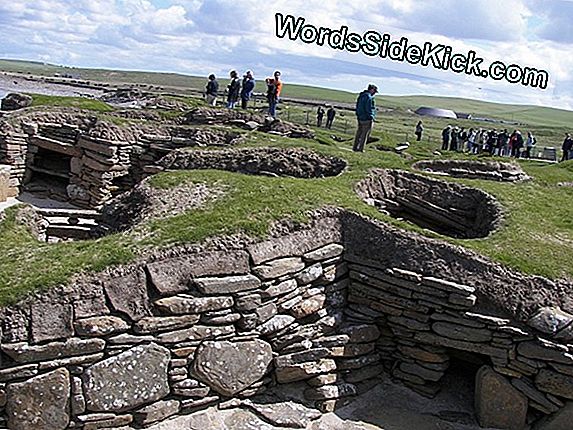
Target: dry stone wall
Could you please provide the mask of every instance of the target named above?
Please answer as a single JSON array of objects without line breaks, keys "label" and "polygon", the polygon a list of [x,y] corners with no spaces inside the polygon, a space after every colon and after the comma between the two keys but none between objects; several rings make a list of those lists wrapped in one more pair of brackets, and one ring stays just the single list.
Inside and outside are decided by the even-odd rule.
[{"label": "dry stone wall", "polygon": [[[174,415],[233,398],[244,402],[272,386],[304,381],[304,396],[322,411],[331,411],[376,384],[383,371],[425,396],[435,395],[452,360],[459,352],[476,356],[485,364],[476,375],[476,413],[483,426],[522,430],[530,423],[538,430],[561,430],[573,408],[573,354],[571,350],[573,316],[562,302],[553,302],[566,308],[518,306],[502,311],[490,296],[491,292],[472,280],[481,273],[469,264],[476,256],[460,252],[450,245],[402,232],[343,211],[323,214],[304,228],[277,228],[277,235],[265,241],[210,249],[183,249],[157,255],[142,262],[81,279],[2,310],[0,406],[5,426],[12,429],[51,429],[144,426]],[[425,250],[426,260],[408,258],[411,251],[393,248],[397,243]],[[501,283],[497,266],[480,276],[483,283]],[[445,269],[442,265],[446,249],[455,263]],[[506,270],[504,279],[528,280]],[[538,290],[548,286],[538,282]]]}]

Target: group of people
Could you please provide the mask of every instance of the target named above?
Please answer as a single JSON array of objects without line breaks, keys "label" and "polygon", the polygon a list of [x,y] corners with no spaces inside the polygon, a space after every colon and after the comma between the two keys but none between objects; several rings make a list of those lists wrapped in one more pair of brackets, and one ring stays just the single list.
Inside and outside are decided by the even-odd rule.
[{"label": "group of people", "polygon": [[336,113],[335,109],[331,106],[330,105],[327,111],[321,106],[319,106],[317,110],[316,119],[317,117],[317,127],[321,127],[324,116],[326,112],[326,114],[327,120],[326,118],[325,128],[330,129],[331,129]]},{"label": "group of people", "polygon": [[[227,99],[226,102],[226,107],[232,110],[236,106],[240,99],[242,109],[247,109],[248,103],[253,95],[256,83],[252,71],[247,70],[241,79],[235,69],[230,72],[230,81],[226,88]],[[266,96],[269,105],[268,112],[269,116],[276,118],[276,109],[282,89],[283,84],[280,78],[281,72],[276,70],[272,77],[266,78],[265,81],[267,87]],[[219,94],[219,84],[215,75],[209,75],[207,84],[205,90],[205,95],[207,103],[212,106],[216,106],[217,101]]]},{"label": "group of people", "polygon": [[442,150],[459,151],[461,152],[466,151],[474,154],[485,153],[497,156],[505,156],[519,158],[531,158],[531,152],[536,143],[536,137],[529,131],[525,140],[520,130],[514,130],[511,134],[505,129],[500,131],[494,129],[488,130],[471,128],[467,130],[449,125],[442,130]]}]

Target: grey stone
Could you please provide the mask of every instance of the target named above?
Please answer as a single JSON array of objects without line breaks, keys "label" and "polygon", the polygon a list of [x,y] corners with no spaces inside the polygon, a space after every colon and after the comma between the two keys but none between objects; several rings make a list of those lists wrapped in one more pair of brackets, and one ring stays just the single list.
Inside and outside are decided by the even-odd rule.
[{"label": "grey stone", "polygon": [[373,353],[371,354],[357,357],[347,358],[339,358],[336,360],[337,364],[337,369],[340,370],[357,369],[371,365],[379,363],[381,358],[379,353]]},{"label": "grey stone", "polygon": [[345,324],[339,328],[338,333],[341,334],[347,334],[349,337],[349,343],[358,343],[371,342],[377,340],[380,335],[380,331],[376,325],[368,324]]},{"label": "grey stone", "polygon": [[151,305],[148,297],[145,273],[141,268],[131,273],[124,276],[115,277],[111,277],[104,281],[104,287],[106,294],[114,309],[129,316],[134,322],[144,317],[151,316]]},{"label": "grey stone", "polygon": [[359,383],[365,381],[371,380],[382,373],[384,369],[383,365],[379,364],[375,364],[358,369],[351,370],[350,372],[345,374],[344,377],[345,381],[354,384]]},{"label": "grey stone", "polygon": [[476,413],[480,426],[488,428],[490,427],[511,430],[522,430],[525,428],[528,403],[526,397],[512,386],[505,378],[497,373],[488,366],[483,366],[476,375],[475,407]]},{"label": "grey stone", "polygon": [[201,318],[202,323],[209,325],[225,325],[232,324],[237,321],[241,319],[241,314],[237,313],[230,313],[223,315],[218,315],[209,313],[205,313]]},{"label": "grey stone", "polygon": [[553,403],[542,393],[536,389],[532,382],[525,378],[514,378],[510,381],[512,385],[532,401],[541,406],[549,413],[555,412],[560,408]]},{"label": "grey stone", "polygon": [[445,372],[437,370],[432,370],[418,364],[414,363],[402,362],[400,365],[400,370],[407,373],[418,376],[427,381],[437,382],[441,379]]},{"label": "grey stone", "polygon": [[169,393],[168,376],[168,367],[171,353],[167,349],[155,344],[136,346],[116,356],[111,357],[88,368],[82,376],[83,386],[87,409],[91,411],[102,412],[109,411],[120,412],[159,400]]},{"label": "grey stone", "polygon": [[544,361],[551,361],[563,364],[573,364],[573,355],[565,350],[554,349],[552,345],[546,344],[544,345],[540,343],[532,341],[520,342],[517,348],[517,352],[527,358],[543,360]]},{"label": "grey stone", "polygon": [[189,282],[193,277],[214,276],[223,273],[231,275],[240,275],[248,273],[249,269],[248,259],[249,257],[245,251],[227,251],[223,252],[211,252],[159,261],[147,264],[147,269],[152,283],[161,294],[172,294],[187,291]]},{"label": "grey stone", "polygon": [[320,263],[316,263],[311,265],[295,275],[295,279],[299,284],[304,285],[309,284],[314,281],[321,277],[323,273],[323,269]]},{"label": "grey stone", "polygon": [[50,370],[57,367],[67,367],[85,365],[93,364],[95,362],[99,360],[104,356],[103,352],[94,354],[77,356],[75,357],[69,357],[47,361],[44,361],[39,364],[39,370],[42,371],[46,370]]},{"label": "grey stone", "polygon": [[122,415],[116,415],[107,419],[99,421],[89,422],[85,424],[82,428],[83,430],[112,429],[119,429],[123,430],[127,425],[131,424],[133,420],[133,416],[130,414],[126,414]]},{"label": "grey stone", "polygon": [[280,355],[274,359],[275,366],[278,368],[283,367],[290,366],[301,363],[315,361],[322,358],[328,357],[330,354],[330,349],[326,348],[321,348],[317,349],[311,349],[284,355]]},{"label": "grey stone", "polygon": [[474,328],[447,322],[439,321],[432,324],[432,330],[438,334],[452,339],[473,342],[488,342],[492,340],[492,332],[487,329]]},{"label": "grey stone", "polygon": [[232,297],[197,297],[180,295],[172,297],[163,298],[156,301],[155,304],[161,311],[174,315],[195,314],[209,311],[213,311],[232,307],[234,302]]},{"label": "grey stone", "polygon": [[547,369],[541,369],[535,378],[535,386],[541,391],[565,398],[573,400],[573,377],[569,376]]},{"label": "grey stone", "polygon": [[487,344],[457,340],[452,339],[426,332],[419,332],[414,335],[415,340],[426,344],[462,350],[500,358],[508,358],[508,351],[504,349],[490,346]]},{"label": "grey stone", "polygon": [[343,346],[333,347],[330,348],[330,355],[334,357],[352,357],[369,354],[376,348],[376,343],[352,343]]},{"label": "grey stone", "polygon": [[254,267],[252,270],[254,274],[265,280],[276,278],[302,270],[305,266],[300,257],[289,257],[271,261],[259,266]]},{"label": "grey stone", "polygon": [[223,326],[213,327],[200,325],[196,325],[187,329],[177,330],[179,331],[168,332],[157,335],[157,340],[161,343],[175,343],[187,341],[191,341],[211,339],[220,336],[228,335],[234,333],[235,330],[233,326]]},{"label": "grey stone", "polygon": [[275,369],[277,380],[280,383],[286,383],[304,380],[316,375],[324,373],[328,373],[336,370],[336,362],[332,359],[322,359],[312,362],[307,362]]},{"label": "grey stone", "polygon": [[422,277],[422,284],[442,290],[451,293],[456,293],[467,296],[475,292],[475,289],[476,288],[440,279],[433,277]]},{"label": "grey stone", "polygon": [[307,253],[302,256],[305,261],[314,262],[321,261],[336,257],[342,254],[344,250],[343,246],[339,244],[333,243]]},{"label": "grey stone", "polygon": [[[340,382],[344,382],[344,379],[341,373],[330,373],[329,374],[319,375],[306,380],[306,384],[312,387],[318,387],[326,385],[332,385]],[[349,382],[351,381],[346,381]]]},{"label": "grey stone", "polygon": [[94,317],[77,320],[74,324],[75,329],[77,334],[81,336],[105,336],[107,335],[125,331],[129,329],[129,324],[119,317],[106,315],[107,316]]},{"label": "grey stone", "polygon": [[132,335],[127,333],[123,333],[112,337],[108,339],[108,345],[121,345],[119,346],[127,345],[132,346],[130,345],[134,345],[152,342],[156,339],[150,335],[139,335],[141,336]]},{"label": "grey stone", "polygon": [[341,234],[340,221],[336,218],[324,218],[311,228],[303,230],[249,246],[248,250],[255,265],[258,265],[266,261],[293,255],[299,256],[332,243],[341,242]]},{"label": "grey stone", "polygon": [[260,326],[258,328],[258,332],[264,335],[270,335],[274,333],[278,332],[289,326],[295,322],[295,318],[289,315],[280,315],[275,315],[275,316]]},{"label": "grey stone", "polygon": [[1,347],[2,351],[9,356],[15,361],[19,363],[23,363],[49,360],[64,356],[75,356],[89,354],[99,352],[103,350],[106,342],[102,339],[88,339],[84,340],[77,338],[71,338],[63,342],[53,342],[41,345],[30,345],[26,343],[2,344]]},{"label": "grey stone", "polygon": [[339,383],[334,385],[327,385],[319,387],[314,388],[310,388],[304,391],[305,398],[312,400],[323,400],[336,399],[351,396],[357,395],[357,389],[354,384],[346,383]]},{"label": "grey stone", "polygon": [[282,426],[290,428],[296,428],[305,429],[312,421],[321,417],[321,413],[315,409],[309,408],[301,404],[293,402],[277,402],[270,399],[267,403],[263,403],[246,400],[242,404],[252,410],[266,421],[276,426]]},{"label": "grey stone", "polygon": [[72,317],[72,305],[68,303],[64,303],[56,299],[49,299],[46,301],[35,301],[31,307],[31,327],[32,339],[35,343],[52,340],[67,338],[73,336]]},{"label": "grey stone", "polygon": [[563,311],[558,307],[542,307],[528,320],[528,325],[546,334],[554,335],[561,330],[573,322],[573,315]]},{"label": "grey stone", "polygon": [[268,298],[272,298],[280,296],[288,293],[296,289],[298,284],[294,279],[289,279],[279,283],[275,285],[272,285],[262,291],[262,296]]},{"label": "grey stone", "polygon": [[290,313],[297,319],[301,319],[311,315],[315,313],[324,308],[326,297],[324,294],[320,294],[301,301],[297,303],[290,309]]},{"label": "grey stone", "polygon": [[202,398],[207,397],[211,390],[211,388],[207,387],[186,388],[174,387],[172,390],[172,394],[183,397]]},{"label": "grey stone", "polygon": [[247,312],[256,309],[262,305],[261,294],[257,292],[255,293],[239,296],[235,298],[235,309],[240,312]]},{"label": "grey stone", "polygon": [[540,420],[533,425],[532,430],[570,430],[573,422],[573,402],[567,402],[565,406],[561,409],[555,413]]},{"label": "grey stone", "polygon": [[272,357],[272,347],[266,342],[259,339],[251,341],[240,342],[218,341],[204,342],[197,350],[194,363],[194,375],[200,380],[222,395],[231,396],[243,390],[262,378],[268,370]]},{"label": "grey stone", "polygon": [[70,398],[70,375],[66,369],[59,369],[52,372],[32,378],[22,383],[7,384],[7,399],[6,412],[9,428],[16,430],[63,430],[68,426],[70,419],[68,405]]},{"label": "grey stone", "polygon": [[186,328],[195,324],[199,321],[201,315],[182,315],[184,316],[160,317],[145,317],[138,321],[134,326],[135,333],[141,334],[145,334]]},{"label": "grey stone", "polygon": [[260,280],[257,277],[250,275],[219,277],[212,277],[198,278],[194,280],[194,285],[204,294],[224,294],[235,293],[255,289],[261,286]]},{"label": "grey stone", "polygon": [[15,379],[24,378],[28,378],[34,376],[38,374],[38,364],[28,364],[25,365],[0,369],[0,382],[7,382]]}]

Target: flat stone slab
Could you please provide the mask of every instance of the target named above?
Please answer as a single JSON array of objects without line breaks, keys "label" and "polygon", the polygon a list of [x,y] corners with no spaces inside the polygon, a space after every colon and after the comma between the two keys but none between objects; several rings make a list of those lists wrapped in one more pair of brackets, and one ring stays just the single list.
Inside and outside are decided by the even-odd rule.
[{"label": "flat stone slab", "polygon": [[240,403],[249,408],[266,421],[271,423],[275,426],[282,426],[290,428],[297,428],[304,429],[313,421],[323,416],[318,410],[309,408],[301,404],[292,401],[282,402],[280,401],[274,402],[269,398],[267,402],[262,403],[260,398],[256,401],[246,400]]},{"label": "flat stone slab", "polygon": [[262,378],[266,373],[272,360],[272,349],[269,343],[259,339],[251,341],[240,342],[220,341],[208,341],[203,343],[196,352],[194,364],[194,373],[197,378],[219,393],[225,396],[231,396],[245,389]]},{"label": "flat stone slab", "polygon": [[168,374],[168,367],[170,359],[170,352],[165,348],[155,344],[143,346],[136,346],[122,353],[90,366],[82,376],[86,406],[89,411],[100,412],[120,412],[159,400],[169,393]]},{"label": "flat stone slab", "polygon": [[200,291],[204,294],[224,294],[235,293],[255,289],[261,287],[261,281],[256,277],[252,275],[245,275],[243,276],[211,277],[199,278],[194,280],[194,284],[197,288]]},{"label": "flat stone slab", "polygon": [[67,428],[70,419],[68,405],[70,398],[70,375],[66,369],[59,369],[52,372],[32,378],[22,383],[7,384],[7,399],[6,410],[9,428],[15,430],[62,430]]},{"label": "flat stone slab", "polygon": [[297,272],[304,269],[305,265],[300,257],[289,257],[285,258],[274,260],[253,268],[253,272],[263,280],[267,280],[280,277],[289,274]]},{"label": "flat stone slab", "polygon": [[180,295],[157,300],[155,304],[159,309],[170,314],[176,315],[193,314],[198,314],[203,312],[214,311],[229,308],[233,305],[233,297],[197,297]]}]

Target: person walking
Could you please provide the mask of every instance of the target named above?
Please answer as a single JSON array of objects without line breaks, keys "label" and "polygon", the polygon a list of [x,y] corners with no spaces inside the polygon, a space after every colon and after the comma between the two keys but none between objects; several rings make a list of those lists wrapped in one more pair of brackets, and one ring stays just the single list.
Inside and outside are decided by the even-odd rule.
[{"label": "person walking", "polygon": [[247,70],[243,78],[241,92],[240,91],[241,105],[242,109],[246,109],[249,101],[251,97],[256,84],[253,76],[251,71]]},{"label": "person walking", "polygon": [[274,78],[267,78],[265,81],[267,85],[267,99],[269,104],[269,108],[268,113],[272,118],[276,118],[276,108],[279,101],[283,85],[282,81],[280,80],[281,72],[279,71],[275,71],[273,77]]},{"label": "person walking", "polygon": [[423,125],[421,119],[417,124],[415,128],[415,134],[417,137],[416,141],[420,141],[422,137],[423,129],[424,131]]},{"label": "person walking", "polygon": [[572,139],[570,133],[567,133],[562,145],[563,156],[562,157],[561,161],[566,161],[570,159],[571,159],[571,152],[573,152],[573,137]]},{"label": "person walking", "polygon": [[325,112],[321,105],[319,106],[317,110],[317,127],[321,127],[323,119]]},{"label": "person walking", "polygon": [[331,129],[336,113],[335,109],[331,106],[330,106],[326,114],[327,116],[326,125],[325,125],[327,129]]},{"label": "person walking", "polygon": [[211,106],[216,106],[216,104],[218,93],[219,85],[214,74],[210,74],[208,78],[208,82],[206,86],[206,92],[205,92],[207,104]]},{"label": "person walking", "polygon": [[369,136],[371,132],[376,114],[376,109],[374,97],[378,90],[377,86],[373,84],[369,84],[366,90],[362,91],[359,95],[356,102],[356,113],[358,124],[353,147],[353,151],[358,152],[363,152]]},{"label": "person walking", "polygon": [[451,125],[447,125],[442,131],[442,150],[448,150],[449,143],[450,137]]},{"label": "person walking", "polygon": [[233,69],[230,73],[230,77],[231,79],[229,84],[227,88],[228,89],[227,102],[227,108],[233,109],[238,101],[241,88],[241,82],[236,71]]}]

